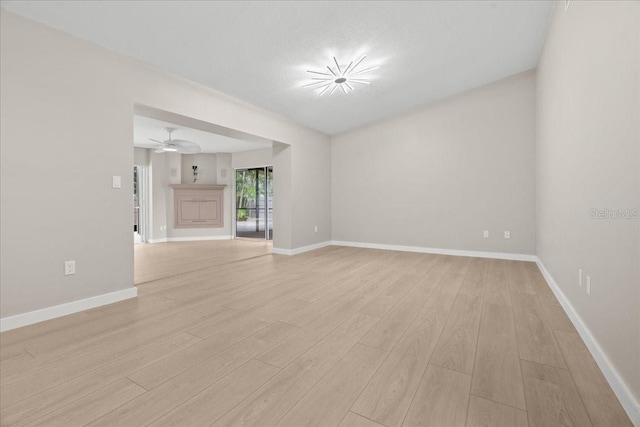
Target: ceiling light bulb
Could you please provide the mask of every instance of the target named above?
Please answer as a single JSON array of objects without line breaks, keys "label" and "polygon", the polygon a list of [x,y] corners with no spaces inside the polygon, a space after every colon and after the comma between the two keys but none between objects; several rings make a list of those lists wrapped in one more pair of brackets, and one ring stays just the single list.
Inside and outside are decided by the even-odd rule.
[{"label": "ceiling light bulb", "polygon": [[[313,81],[302,87],[310,87],[315,90],[320,95],[326,93],[333,94],[338,87],[345,93],[355,90],[350,83],[366,84],[370,84],[370,80],[360,75],[378,69],[379,67],[358,68],[367,56],[364,56],[354,64],[354,61],[349,62],[348,66],[341,67],[337,59],[333,56],[334,68],[331,65],[325,66],[329,73],[318,71],[307,70],[307,72],[315,76],[310,78]],[[325,77],[318,77],[320,75]]]}]

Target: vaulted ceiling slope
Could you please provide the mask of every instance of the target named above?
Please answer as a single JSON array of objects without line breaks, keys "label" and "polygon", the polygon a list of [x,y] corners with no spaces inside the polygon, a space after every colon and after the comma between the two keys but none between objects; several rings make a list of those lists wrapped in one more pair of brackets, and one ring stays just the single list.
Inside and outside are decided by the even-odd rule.
[{"label": "vaulted ceiling slope", "polygon": [[[314,2],[114,1],[2,1],[2,7],[118,52],[129,55],[191,80],[277,113],[328,134],[336,134],[535,67],[543,45],[553,2],[534,1]],[[372,85],[357,85],[351,93],[336,92],[319,96],[316,90],[301,87],[310,81],[306,70],[326,70],[334,55],[343,66],[367,54],[366,65],[381,67],[368,74]]]}]

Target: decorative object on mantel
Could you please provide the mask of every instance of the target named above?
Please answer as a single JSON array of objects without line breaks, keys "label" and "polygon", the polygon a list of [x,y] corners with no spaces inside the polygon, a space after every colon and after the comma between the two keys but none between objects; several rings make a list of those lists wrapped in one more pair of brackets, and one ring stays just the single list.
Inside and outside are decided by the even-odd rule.
[{"label": "decorative object on mantel", "polygon": [[192,167],[193,173],[193,182],[194,184],[197,180],[198,176],[198,167],[197,165],[193,165]]},{"label": "decorative object on mantel", "polygon": [[223,205],[225,185],[189,184],[175,184],[170,186],[174,189],[174,215],[176,228],[219,228],[224,226],[224,210]]}]

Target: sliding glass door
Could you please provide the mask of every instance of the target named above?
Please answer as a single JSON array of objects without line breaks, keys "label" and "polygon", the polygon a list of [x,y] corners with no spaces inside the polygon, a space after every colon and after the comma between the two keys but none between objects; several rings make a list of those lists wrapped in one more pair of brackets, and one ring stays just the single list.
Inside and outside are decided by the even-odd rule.
[{"label": "sliding glass door", "polygon": [[272,204],[273,190],[272,180],[273,174],[272,167],[261,167],[263,168],[240,169],[236,171],[236,237],[265,239],[270,240],[273,238],[273,202]]}]

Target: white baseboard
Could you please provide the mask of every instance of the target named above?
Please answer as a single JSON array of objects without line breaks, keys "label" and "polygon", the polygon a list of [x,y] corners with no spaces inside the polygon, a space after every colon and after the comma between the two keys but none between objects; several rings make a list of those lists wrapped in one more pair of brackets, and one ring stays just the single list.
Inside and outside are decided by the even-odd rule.
[{"label": "white baseboard", "polygon": [[536,262],[537,258],[536,255],[507,253],[474,251],[447,249],[421,247],[368,243],[339,241],[332,241],[331,244],[337,246],[345,246],[363,248],[410,252],[459,256],[486,258]]},{"label": "white baseboard", "polygon": [[336,241],[327,241],[293,249],[288,249],[272,248],[272,254],[294,255],[322,248],[331,245],[386,250],[423,253],[486,258],[526,261],[536,262],[538,258],[534,255],[506,253],[488,252],[459,250],[406,246],[358,242]]},{"label": "white baseboard", "polygon": [[203,241],[226,240],[231,240],[233,236],[227,235],[221,236],[205,236],[183,237],[174,237],[155,239],[149,239],[147,242],[151,244],[156,243],[178,242],[195,241]]},{"label": "white baseboard", "polygon": [[207,236],[185,237],[173,237],[167,238],[167,242],[175,242],[196,241],[203,241],[226,240],[231,240],[233,236],[227,235],[223,235],[221,236]]},{"label": "white baseboard", "polygon": [[545,279],[566,313],[572,322],[612,389],[635,426],[640,426],[640,402],[638,402],[606,355],[602,348],[589,329],[578,314],[569,300],[540,260],[536,259],[537,264]]},{"label": "white baseboard", "polygon": [[134,287],[123,290],[71,302],[55,306],[7,317],[0,319],[0,332],[6,331],[37,323],[59,317],[105,305],[136,297],[138,288]]},{"label": "white baseboard", "polygon": [[316,250],[330,245],[332,244],[331,240],[319,243],[310,245],[293,249],[272,248],[272,254],[291,255],[295,255],[310,251]]}]

